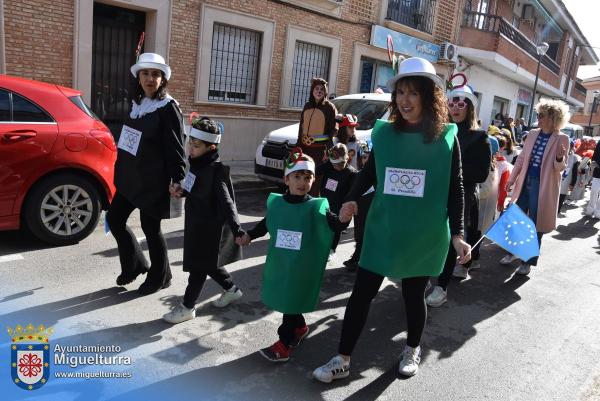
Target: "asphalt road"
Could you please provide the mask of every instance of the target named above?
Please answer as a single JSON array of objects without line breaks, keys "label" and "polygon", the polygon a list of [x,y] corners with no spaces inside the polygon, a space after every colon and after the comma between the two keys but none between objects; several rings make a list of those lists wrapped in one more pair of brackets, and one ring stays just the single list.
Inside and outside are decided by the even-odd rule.
[{"label": "asphalt road", "polygon": [[[174,277],[172,287],[142,298],[135,292],[142,279],[124,288],[114,285],[120,269],[114,238],[105,235],[101,227],[77,246],[47,248],[19,232],[0,233],[0,324],[3,328],[29,323],[53,326],[50,358],[56,358],[55,345],[108,345],[121,347],[118,355],[130,357],[130,364],[77,366],[51,364],[51,373],[109,371],[133,374],[131,378],[58,378],[54,376],[39,390],[25,391],[11,383],[9,336],[1,338],[0,399],[8,400],[218,400],[600,400],[600,256],[599,221],[581,216],[581,208],[570,207],[557,230],[544,238],[539,266],[527,277],[513,276],[516,265],[509,269],[496,263],[504,254],[497,246],[486,242],[482,250],[481,268],[466,281],[453,281],[449,288],[449,302],[440,308],[430,310],[422,344],[422,360],[419,375],[406,380],[397,375],[398,358],[407,335],[399,283],[385,280],[372,306],[370,316],[353,358],[350,378],[327,385],[310,379],[311,371],[336,353],[345,306],[355,278],[340,265],[353,251],[352,230],[344,235],[335,260],[326,269],[319,311],[305,315],[312,331],[286,364],[273,364],[263,359],[256,351],[274,342],[281,315],[267,309],[260,300],[261,277],[267,242],[263,237],[244,250],[245,259],[228,267],[237,285],[244,290],[244,298],[222,310],[209,305],[219,294],[221,288],[209,279],[199,300],[197,319],[173,326],[162,321],[161,316],[180,301],[188,277],[182,270],[183,218],[164,221],[163,230],[166,234]],[[245,228],[250,227],[263,216],[267,189],[246,188],[238,193],[238,206]],[[130,224],[137,236],[143,237],[137,213],[133,213]]]}]

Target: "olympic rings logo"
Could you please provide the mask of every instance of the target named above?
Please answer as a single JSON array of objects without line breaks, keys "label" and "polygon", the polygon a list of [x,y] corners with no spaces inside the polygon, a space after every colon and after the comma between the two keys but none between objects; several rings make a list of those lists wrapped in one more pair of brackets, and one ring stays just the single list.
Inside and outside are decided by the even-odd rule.
[{"label": "olympic rings logo", "polygon": [[398,175],[400,174],[390,174],[390,182],[399,186],[402,186],[409,190],[413,189],[421,183],[421,178],[417,176],[410,176],[406,174]]}]

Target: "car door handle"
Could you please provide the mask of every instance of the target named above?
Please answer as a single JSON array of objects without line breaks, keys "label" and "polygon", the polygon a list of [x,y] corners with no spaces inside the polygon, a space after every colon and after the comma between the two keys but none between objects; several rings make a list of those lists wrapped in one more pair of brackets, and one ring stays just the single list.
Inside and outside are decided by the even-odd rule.
[{"label": "car door handle", "polygon": [[23,140],[34,137],[38,134],[34,131],[12,131],[14,132],[5,133],[3,136],[4,141],[10,142],[14,142]]}]

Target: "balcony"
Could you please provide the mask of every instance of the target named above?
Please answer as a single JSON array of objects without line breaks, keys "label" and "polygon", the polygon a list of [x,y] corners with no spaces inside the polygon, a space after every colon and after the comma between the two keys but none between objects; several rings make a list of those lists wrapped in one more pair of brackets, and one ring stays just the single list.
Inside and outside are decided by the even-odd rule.
[{"label": "balcony", "polygon": [[432,34],[433,30],[436,0],[389,0],[388,5],[386,19],[393,21],[417,30],[430,34]]},{"label": "balcony", "polygon": [[[538,59],[536,45],[528,39],[525,35],[515,28],[507,21],[503,18],[499,16],[484,13],[470,12],[465,12],[462,27],[473,29],[478,31],[494,33],[502,35],[536,60]],[[541,62],[546,68],[558,76],[560,72],[560,66],[547,55],[543,55]],[[496,48],[492,49],[486,49],[496,51]]]}]

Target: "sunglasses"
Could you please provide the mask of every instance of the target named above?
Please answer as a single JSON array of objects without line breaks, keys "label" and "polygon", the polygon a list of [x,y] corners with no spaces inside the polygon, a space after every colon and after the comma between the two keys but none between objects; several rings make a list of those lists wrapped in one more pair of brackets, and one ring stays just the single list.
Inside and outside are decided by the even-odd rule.
[{"label": "sunglasses", "polygon": [[541,112],[543,113],[538,113],[538,119],[540,118],[544,118],[545,116],[549,116],[547,115],[549,114],[545,113]]},{"label": "sunglasses", "polygon": [[448,108],[454,108],[463,109],[465,108],[467,104],[465,101],[461,100],[456,101],[449,100],[448,103]]}]

